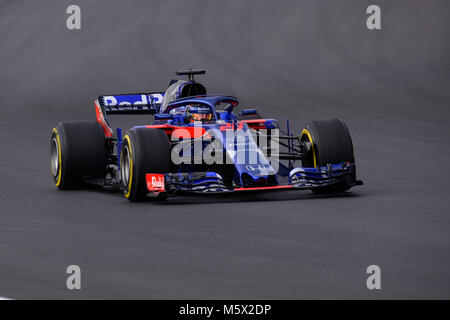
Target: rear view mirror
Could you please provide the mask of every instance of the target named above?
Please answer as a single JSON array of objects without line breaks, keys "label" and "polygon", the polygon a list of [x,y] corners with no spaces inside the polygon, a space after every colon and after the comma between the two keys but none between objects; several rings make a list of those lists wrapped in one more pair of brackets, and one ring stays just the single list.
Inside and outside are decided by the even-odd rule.
[{"label": "rear view mirror", "polygon": [[155,114],[155,120],[166,120],[173,119],[173,114]]},{"label": "rear view mirror", "polygon": [[258,114],[258,110],[256,109],[243,109],[241,114],[244,115],[249,115]]}]

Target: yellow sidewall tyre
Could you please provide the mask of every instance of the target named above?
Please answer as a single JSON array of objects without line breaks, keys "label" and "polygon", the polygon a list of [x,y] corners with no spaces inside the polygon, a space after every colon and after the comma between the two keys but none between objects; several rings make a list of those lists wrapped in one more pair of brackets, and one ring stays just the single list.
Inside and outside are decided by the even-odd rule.
[{"label": "yellow sidewall tyre", "polygon": [[56,187],[60,189],[67,189],[85,186],[84,180],[96,178],[102,178],[106,176],[107,162],[107,147],[103,131],[99,124],[95,121],[71,121],[59,123],[52,129],[50,143],[50,165],[53,182]]},{"label": "yellow sidewall tyre", "polygon": [[[355,163],[352,140],[349,131],[346,125],[342,120],[336,119],[325,120],[311,121],[306,125],[301,134],[301,141],[311,142],[311,147],[309,153],[302,162],[303,167],[315,167],[344,162]],[[345,182],[335,185],[311,189],[315,193],[333,193],[346,191],[350,188]]]},{"label": "yellow sidewall tyre", "polygon": [[[126,198],[131,201],[141,201],[149,199],[147,196],[148,192],[145,175],[148,173],[169,173],[171,161],[170,154],[171,149],[169,140],[164,131],[156,129],[144,128],[135,128],[128,131],[123,140],[120,158],[120,173],[121,187]],[[162,193],[157,197],[152,198],[159,200],[165,199],[166,194]]]}]

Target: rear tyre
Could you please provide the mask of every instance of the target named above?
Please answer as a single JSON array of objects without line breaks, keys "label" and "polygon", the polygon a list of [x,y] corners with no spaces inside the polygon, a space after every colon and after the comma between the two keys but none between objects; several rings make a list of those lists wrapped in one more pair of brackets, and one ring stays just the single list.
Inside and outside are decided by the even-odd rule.
[{"label": "rear tyre", "polygon": [[106,175],[107,161],[105,136],[102,129],[96,121],[70,121],[58,123],[52,131],[50,144],[51,171],[54,184],[60,189],[67,189],[81,186],[85,178],[101,178]]},{"label": "rear tyre", "polygon": [[[352,140],[346,124],[341,119],[329,119],[325,120],[311,121],[306,125],[301,134],[301,141],[311,142],[311,147],[307,156],[301,161],[304,167],[315,167],[344,162],[355,163],[354,157]],[[321,194],[326,193],[331,193],[344,192],[351,187],[345,182],[333,185],[311,189],[313,192]]]},{"label": "rear tyre", "polygon": [[[169,140],[164,131],[156,129],[138,128],[129,130],[124,137],[123,142],[120,159],[120,169],[121,185],[124,192],[124,196],[131,201],[141,201],[146,199],[149,192],[147,188],[146,179],[146,173],[169,173],[171,160],[170,154],[171,148]],[[159,193],[150,199],[163,200],[168,196],[164,193]]]}]

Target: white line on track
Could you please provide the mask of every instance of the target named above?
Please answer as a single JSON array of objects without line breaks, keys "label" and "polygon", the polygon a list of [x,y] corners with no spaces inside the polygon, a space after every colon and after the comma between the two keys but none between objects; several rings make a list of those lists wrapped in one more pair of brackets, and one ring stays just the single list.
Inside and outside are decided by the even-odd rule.
[{"label": "white line on track", "polygon": [[3,297],[1,297],[0,295],[0,300],[14,300],[9,298]]}]

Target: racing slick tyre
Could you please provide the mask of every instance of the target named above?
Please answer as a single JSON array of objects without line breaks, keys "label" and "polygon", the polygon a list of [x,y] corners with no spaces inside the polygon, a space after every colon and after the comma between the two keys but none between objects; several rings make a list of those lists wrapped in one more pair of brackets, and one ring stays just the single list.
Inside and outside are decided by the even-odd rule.
[{"label": "racing slick tyre", "polygon": [[[157,129],[141,128],[136,128],[128,131],[123,140],[120,159],[120,172],[121,184],[125,197],[131,201],[141,201],[146,199],[149,192],[147,188],[146,177],[146,173],[166,173],[170,172],[171,154],[171,147],[170,142],[165,132]],[[154,195],[156,196],[152,199],[163,200],[168,196],[162,192]]]},{"label": "racing slick tyre", "polygon": [[55,186],[61,189],[67,189],[82,186],[84,178],[101,178],[106,175],[107,163],[107,155],[105,137],[102,129],[96,121],[70,121],[68,122],[60,122],[52,129],[50,144],[51,172]]},{"label": "racing slick tyre", "polygon": [[[352,140],[348,129],[345,123],[339,119],[329,119],[327,120],[320,120],[307,123],[301,134],[301,141],[310,142],[311,146],[310,151],[302,161],[303,167],[316,167],[334,163],[347,162],[354,163],[354,157]],[[346,182],[342,182],[329,186],[313,188],[312,191],[319,194],[328,193],[337,193],[347,191],[350,187]]]}]

